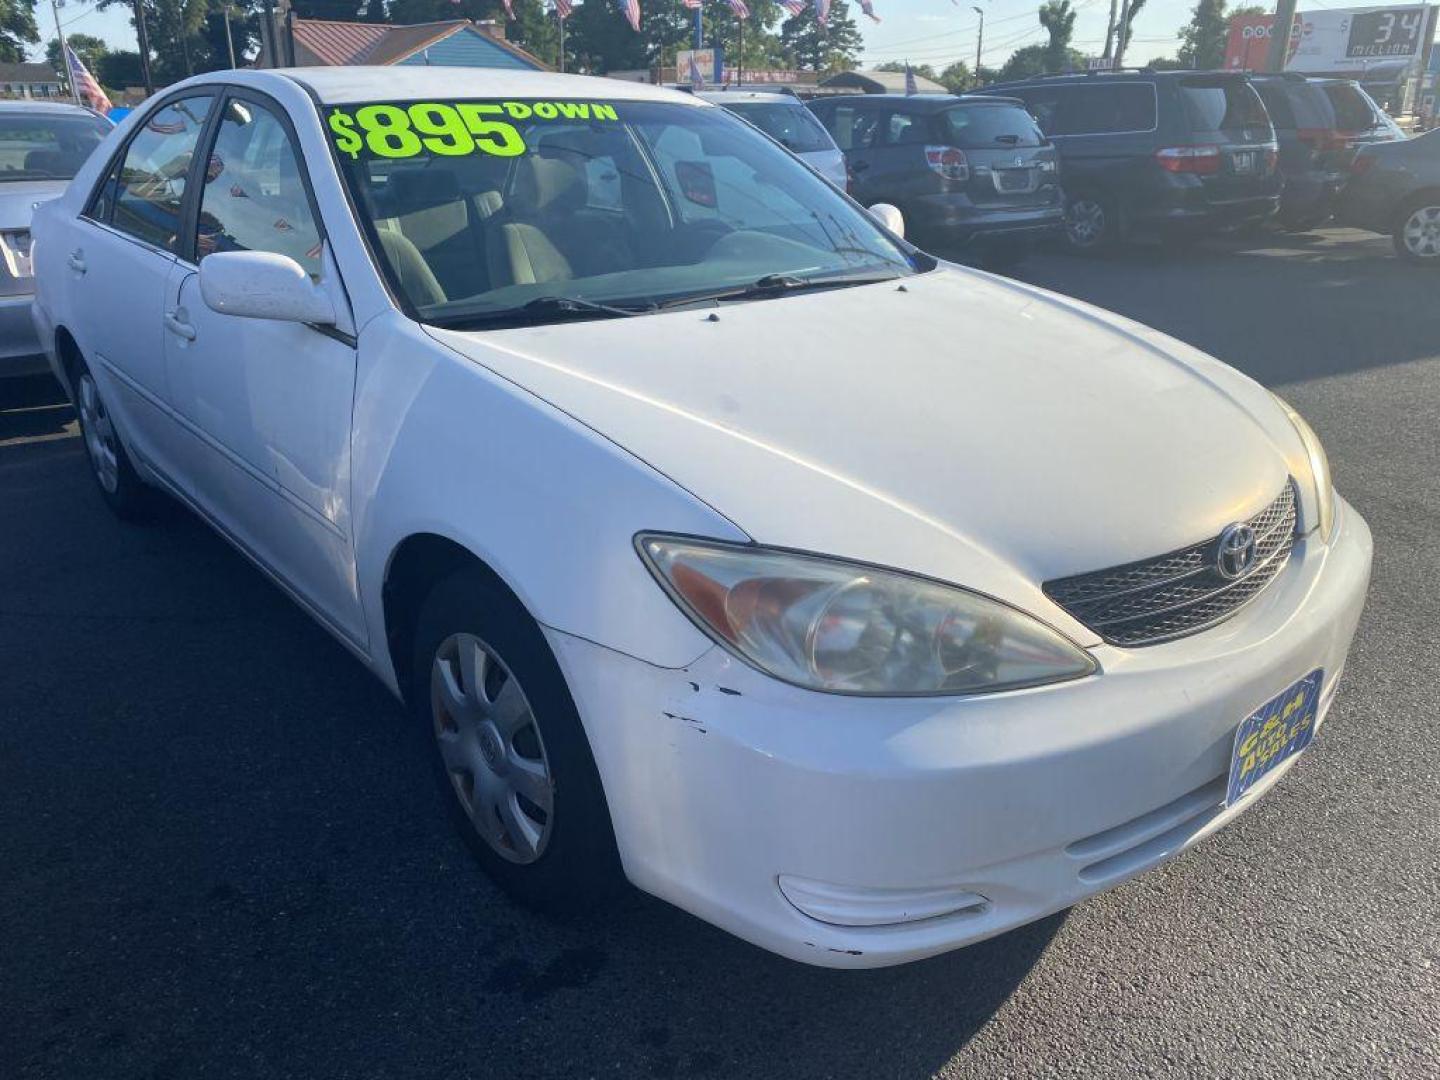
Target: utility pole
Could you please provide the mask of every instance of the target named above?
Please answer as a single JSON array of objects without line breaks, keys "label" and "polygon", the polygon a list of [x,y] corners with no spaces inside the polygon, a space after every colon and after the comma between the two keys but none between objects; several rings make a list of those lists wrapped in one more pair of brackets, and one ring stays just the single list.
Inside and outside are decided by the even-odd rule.
[{"label": "utility pole", "polygon": [[557,5],[556,11],[559,29],[559,45],[558,68],[560,73],[565,73],[566,69],[565,44],[565,19]]},{"label": "utility pole", "polygon": [[978,6],[973,6],[972,10],[979,16],[979,29],[977,37],[975,70],[973,74],[974,85],[979,86],[980,70],[982,60],[984,24],[984,10]]},{"label": "utility pole", "polygon": [[1116,41],[1112,69],[1119,70],[1123,65],[1123,58],[1125,50],[1128,45],[1128,35],[1130,11],[1130,0],[1122,0],[1118,22],[1116,28]]},{"label": "utility pole", "polygon": [[137,33],[137,42],[140,56],[142,79],[145,89],[147,98],[154,94],[154,88],[150,63],[150,54],[147,29],[143,5],[143,0],[132,0],[133,6],[133,16]]},{"label": "utility pole", "polygon": [[52,12],[54,19],[57,37],[60,47],[62,65],[64,69],[67,83],[72,99],[76,105],[82,105],[71,66],[68,48],[59,17],[59,0],[51,0]]},{"label": "utility pole", "polygon": [[1282,72],[1286,62],[1296,8],[1296,0],[1278,0],[1267,56],[1265,71],[1275,73]]},{"label": "utility pole", "polygon": [[223,8],[223,13],[225,26],[227,46],[231,70],[237,67],[232,35],[230,17],[230,7],[228,3]]}]

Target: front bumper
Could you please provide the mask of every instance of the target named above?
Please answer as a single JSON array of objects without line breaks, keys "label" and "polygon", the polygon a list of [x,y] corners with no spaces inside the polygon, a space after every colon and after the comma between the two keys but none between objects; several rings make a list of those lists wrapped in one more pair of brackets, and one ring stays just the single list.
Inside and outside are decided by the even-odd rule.
[{"label": "front bumper", "polygon": [[[874,967],[914,960],[973,943],[1074,904],[1172,857],[1236,817],[1294,763],[1278,768],[1234,807],[1221,807],[1235,726],[1255,708],[1318,665],[1326,671],[1321,714],[1331,701],[1364,602],[1372,551],[1369,529],[1357,513],[1341,502],[1336,537],[1329,546],[1304,540],[1266,591],[1228,622],[1191,638],[1143,649],[1095,648],[1103,673],[1073,683],[975,698],[866,699],[814,693],[778,683],[714,648],[683,670],[657,668],[587,641],[552,631],[548,634],[578,704],[603,781],[625,870],[634,884],[746,939],[795,960],[835,967]],[[960,893],[980,897],[965,910],[907,922],[896,921]],[[783,894],[780,879],[804,907],[843,913],[827,922],[805,914]]]},{"label": "front bumper", "polygon": [[44,373],[49,370],[47,359],[41,346],[31,314],[32,294],[0,297],[0,378]]}]

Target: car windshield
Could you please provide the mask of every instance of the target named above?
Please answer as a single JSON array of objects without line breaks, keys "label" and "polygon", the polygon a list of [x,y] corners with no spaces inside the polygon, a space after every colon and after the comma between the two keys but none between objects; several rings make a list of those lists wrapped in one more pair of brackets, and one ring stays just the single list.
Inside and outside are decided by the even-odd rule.
[{"label": "car windshield", "polygon": [[826,288],[907,274],[934,264],[897,244],[866,214],[769,139],[720,108],[686,103],[470,100],[326,107],[325,115],[356,206],[393,286],[420,320],[442,326],[469,327],[633,313],[710,297],[730,299],[750,285],[758,299],[802,287]]},{"label": "car windshield", "polygon": [[51,179],[64,180],[72,178],[112,126],[99,116],[44,114],[22,115],[0,109],[0,181],[43,180]]},{"label": "car windshield", "polygon": [[751,123],[793,152],[802,153],[836,149],[832,141],[822,125],[805,106],[797,102],[784,103],[751,101],[747,102],[723,102],[725,107]]},{"label": "car windshield", "polygon": [[991,105],[971,105],[947,109],[942,114],[946,143],[961,149],[991,149],[1018,146],[1033,147],[1043,145],[1046,141],[1035,120],[1022,106],[1005,104]]}]

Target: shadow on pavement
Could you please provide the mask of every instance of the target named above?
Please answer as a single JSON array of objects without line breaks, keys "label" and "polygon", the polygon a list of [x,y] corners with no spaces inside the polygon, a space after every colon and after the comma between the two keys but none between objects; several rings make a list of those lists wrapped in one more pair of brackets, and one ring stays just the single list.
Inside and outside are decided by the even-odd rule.
[{"label": "shadow on pavement", "polygon": [[75,415],[59,383],[48,375],[13,378],[0,378],[0,444],[16,440],[32,439],[39,436],[67,434],[67,426],[75,422]]}]

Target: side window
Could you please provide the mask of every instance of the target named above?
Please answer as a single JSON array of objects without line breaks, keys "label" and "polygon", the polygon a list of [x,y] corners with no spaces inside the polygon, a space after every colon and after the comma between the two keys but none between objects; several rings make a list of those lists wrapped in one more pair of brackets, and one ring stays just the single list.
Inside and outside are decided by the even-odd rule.
[{"label": "side window", "polygon": [[874,110],[852,106],[836,106],[830,116],[827,125],[840,150],[867,149],[875,144],[878,125],[878,115]]},{"label": "side window", "polygon": [[315,278],[321,273],[321,241],[304,185],[301,163],[286,128],[268,108],[250,101],[233,99],[226,102],[208,162],[200,207],[196,252],[197,260],[219,251],[264,251],[291,257]]},{"label": "side window", "polygon": [[594,156],[584,159],[584,168],[587,185],[587,208],[611,211],[619,211],[623,209],[623,204],[620,173],[612,156]]},{"label": "side window", "polygon": [[927,117],[897,112],[889,115],[884,126],[884,142],[888,145],[899,145],[922,144],[932,141],[929,137]]},{"label": "side window", "polygon": [[1108,85],[1084,85],[1071,88],[1065,93],[1058,134],[1090,134],[1152,131],[1156,124],[1154,89],[1147,83],[1121,83]]},{"label": "side window", "polygon": [[101,199],[107,202],[108,220],[116,229],[172,252],[178,250],[181,211],[188,169],[200,134],[214,99],[209,96],[183,98],[152,113],[132,138],[123,155],[117,175],[106,181],[111,193]]},{"label": "side window", "polygon": [[1028,109],[1043,133],[1047,136],[1067,133],[1061,131],[1059,122],[1061,101],[1060,92],[1036,89],[1024,91],[1020,96],[1026,103]]}]

